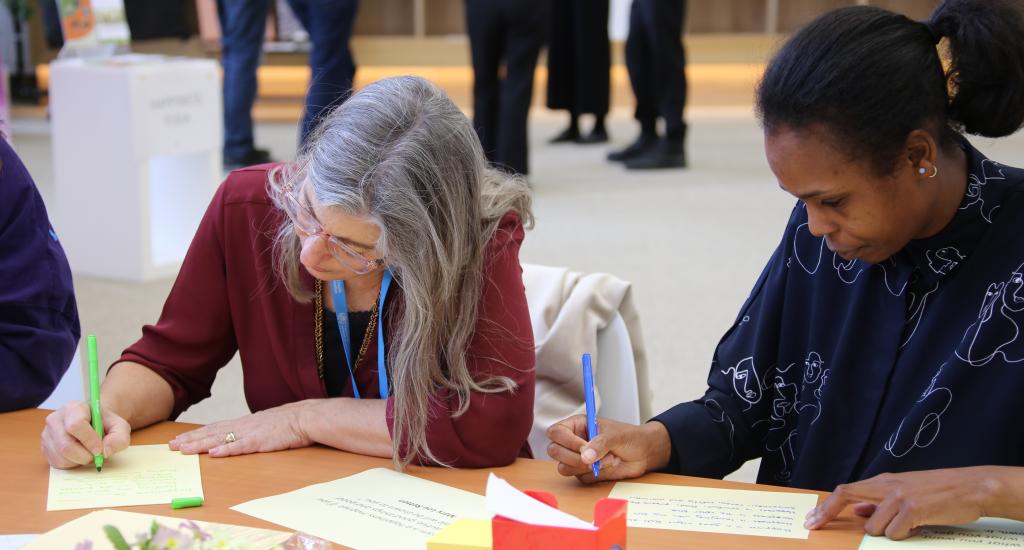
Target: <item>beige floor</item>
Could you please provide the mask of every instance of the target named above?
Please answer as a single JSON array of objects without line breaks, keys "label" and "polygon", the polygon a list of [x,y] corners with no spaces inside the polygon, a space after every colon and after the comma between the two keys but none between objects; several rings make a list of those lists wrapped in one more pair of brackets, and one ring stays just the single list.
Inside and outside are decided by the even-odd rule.
[{"label": "beige floor", "polygon": [[[533,263],[568,266],[578,271],[608,271],[634,283],[653,372],[654,408],[660,410],[702,394],[712,352],[721,334],[727,329],[765,261],[775,246],[794,200],[779,191],[763,157],[760,132],[749,107],[700,107],[690,110],[690,170],[636,174],[604,161],[606,146],[549,146],[545,140],[559,131],[564,118],[539,108],[532,117],[531,140],[537,228],[527,236],[521,259]],[[123,347],[139,337],[141,324],[156,320],[172,280],[130,285],[77,276],[75,280],[84,331],[101,335],[101,360],[111,362]],[[15,120],[13,140],[48,200],[52,189],[48,124],[40,120]],[[190,409],[181,420],[204,422],[246,413],[240,394],[240,370],[236,359],[218,376],[212,398]],[[257,127],[257,142],[270,148],[278,159],[291,158],[296,132],[291,124],[262,124]],[[1024,166],[1024,136],[999,141],[975,140],[982,150],[1004,163]],[[627,111],[618,109],[610,119],[610,130],[617,145],[632,139],[635,129]],[[756,473],[751,464],[733,476],[751,481]]]}]

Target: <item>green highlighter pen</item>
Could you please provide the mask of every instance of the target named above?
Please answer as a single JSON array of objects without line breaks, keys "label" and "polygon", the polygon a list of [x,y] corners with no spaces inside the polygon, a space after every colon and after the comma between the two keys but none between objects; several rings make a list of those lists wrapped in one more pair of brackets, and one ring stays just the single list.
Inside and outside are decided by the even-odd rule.
[{"label": "green highlighter pen", "polygon": [[[103,429],[103,424],[101,416],[100,391],[97,348],[95,335],[88,335],[87,340],[90,384],[91,418],[93,427],[96,431],[101,443],[104,436]],[[97,472],[102,470],[104,459],[102,452],[94,455],[94,461]]]}]

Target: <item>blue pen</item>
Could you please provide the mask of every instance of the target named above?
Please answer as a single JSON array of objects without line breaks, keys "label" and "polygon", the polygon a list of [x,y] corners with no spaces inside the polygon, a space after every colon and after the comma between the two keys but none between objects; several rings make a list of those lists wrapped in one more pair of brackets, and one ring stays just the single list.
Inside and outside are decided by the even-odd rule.
[{"label": "blue pen", "polygon": [[[594,382],[590,353],[583,353],[582,360],[587,422],[588,440],[592,440],[599,434],[598,430],[594,392]],[[595,479],[599,477],[600,463],[600,459],[591,465],[593,474]]]}]

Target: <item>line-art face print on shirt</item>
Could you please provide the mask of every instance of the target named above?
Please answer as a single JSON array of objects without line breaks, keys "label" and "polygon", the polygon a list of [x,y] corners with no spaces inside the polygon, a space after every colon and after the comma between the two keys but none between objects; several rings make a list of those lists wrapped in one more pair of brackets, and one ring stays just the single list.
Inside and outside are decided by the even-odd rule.
[{"label": "line-art face print on shirt", "polygon": [[765,446],[766,456],[777,452],[781,465],[775,480],[785,482],[790,480],[795,459],[793,442],[798,433],[795,425],[807,409],[813,409],[813,417],[809,425],[813,425],[820,416],[823,389],[830,375],[830,370],[825,367],[825,362],[817,352],[811,351],[804,362],[804,368],[797,381],[789,381],[787,375],[797,363],[791,363],[784,367],[777,368],[770,384],[773,394],[769,417],[752,423],[755,427],[765,422],[770,423],[765,438]]},{"label": "line-art face print on shirt", "polygon": [[[796,230],[793,240],[792,253],[797,263],[807,274],[812,275],[816,274],[820,266],[825,250],[825,242],[823,238],[814,236],[810,231],[808,223],[803,223]],[[801,202],[800,207],[804,207]]]},{"label": "line-art face print on shirt", "polygon": [[[910,301],[907,309],[908,315],[906,323],[906,336],[900,347],[901,349],[907,345],[916,332],[922,318],[929,296],[938,290],[941,281],[936,280],[932,288],[923,292],[919,289],[910,291],[908,297]],[[948,246],[934,250],[926,250],[925,255],[929,267],[936,275],[947,275],[962,261],[966,258],[956,247]],[[907,285],[912,289],[916,288],[915,283],[919,280],[919,276],[915,274]]]},{"label": "line-art face print on shirt", "polygon": [[1005,176],[1002,169],[1002,165],[988,159],[984,159],[981,163],[981,174],[970,173],[968,179],[968,186],[966,192],[965,198],[960,210],[966,210],[975,207],[979,208],[981,215],[987,222],[991,223],[995,212],[999,208],[999,204],[986,209],[985,201],[982,195],[986,186],[990,181],[999,180],[1005,180]]},{"label": "line-art face print on shirt", "polygon": [[784,428],[788,415],[796,409],[799,399],[799,389],[796,383],[787,381],[781,374],[785,374],[785,371],[779,370],[780,374],[774,376],[772,386],[774,390],[774,396],[772,400],[770,421],[773,425],[772,430]]},{"label": "line-art face print on shirt", "polygon": [[822,394],[825,385],[830,375],[830,370],[824,367],[824,362],[817,352],[811,351],[805,361],[803,382],[796,409],[802,414],[805,409],[814,408],[815,415],[811,422],[812,426],[817,421],[820,415]]},{"label": "line-art face print on shirt", "polygon": [[[797,229],[793,237],[792,256],[787,261],[787,268],[795,264],[792,260],[809,275],[815,275],[819,270],[826,251],[825,238],[813,236],[808,227],[809,223],[802,223]],[[845,260],[836,253],[832,253],[832,265],[839,279],[846,284],[854,284],[865,270],[865,264],[855,259],[851,260]],[[883,270],[887,286],[890,292],[895,296],[901,295],[905,287],[895,288],[895,284],[889,281],[890,275],[883,262],[875,265]],[[892,259],[886,261],[891,263]]]},{"label": "line-art face print on shirt", "polygon": [[763,388],[761,384],[761,378],[757,372],[753,357],[746,357],[734,366],[720,372],[726,376],[731,376],[734,391],[739,398],[748,404],[743,411],[747,411],[761,400],[763,393]]},{"label": "line-art face print on shirt", "polygon": [[845,260],[837,254],[833,253],[833,266],[836,270],[838,276],[844,283],[851,284],[855,283],[858,277],[862,274],[864,270],[856,259]]},{"label": "line-art face print on shirt", "polygon": [[926,257],[928,262],[929,268],[937,274],[945,275],[952,271],[958,264],[966,258],[958,249],[952,246],[947,246],[934,251],[930,250],[926,251]]},{"label": "line-art face print on shirt", "polygon": [[1011,273],[1007,281],[991,283],[987,289],[976,321],[970,325],[956,350],[957,357],[973,366],[984,366],[997,357],[1008,363],[1018,363],[1024,360],[1024,336],[1021,331],[1024,322],[1024,263]]},{"label": "line-art face print on shirt", "polygon": [[783,369],[778,369],[779,374],[775,375],[772,382],[774,393],[769,418],[755,422],[754,427],[765,421],[771,423],[765,438],[765,447],[766,455],[777,452],[781,463],[779,471],[775,478],[779,481],[789,481],[792,474],[792,468],[795,463],[795,454],[792,443],[797,433],[795,428],[789,429],[788,425],[790,416],[796,409],[799,398],[799,390],[797,384],[786,380],[782,375],[789,371],[795,365],[791,364]]},{"label": "line-art face print on shirt", "polygon": [[903,458],[916,448],[926,448],[938,437],[941,427],[941,417],[951,403],[953,396],[951,391],[944,387],[937,387],[938,380],[946,364],[943,364],[932,378],[931,383],[914,405],[910,414],[902,420],[883,448],[895,458]]},{"label": "line-art face print on shirt", "polygon": [[818,380],[821,376],[824,363],[818,353],[812,351],[810,353],[805,361],[804,376],[803,375],[804,384],[811,384]]}]

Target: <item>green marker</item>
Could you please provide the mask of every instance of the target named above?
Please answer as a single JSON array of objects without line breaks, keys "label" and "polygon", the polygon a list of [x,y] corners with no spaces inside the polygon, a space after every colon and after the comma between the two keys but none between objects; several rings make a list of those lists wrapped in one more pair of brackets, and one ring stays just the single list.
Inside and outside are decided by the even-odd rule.
[{"label": "green marker", "polygon": [[178,509],[185,508],[203,506],[204,501],[203,497],[184,497],[182,498],[173,498],[171,504],[172,509]]},{"label": "green marker", "polygon": [[[90,385],[91,417],[93,427],[96,431],[102,444],[103,436],[103,424],[101,415],[100,394],[100,388],[98,366],[98,359],[95,335],[89,335],[87,339]],[[94,461],[97,472],[102,470],[104,459],[103,452],[94,455]]]}]

